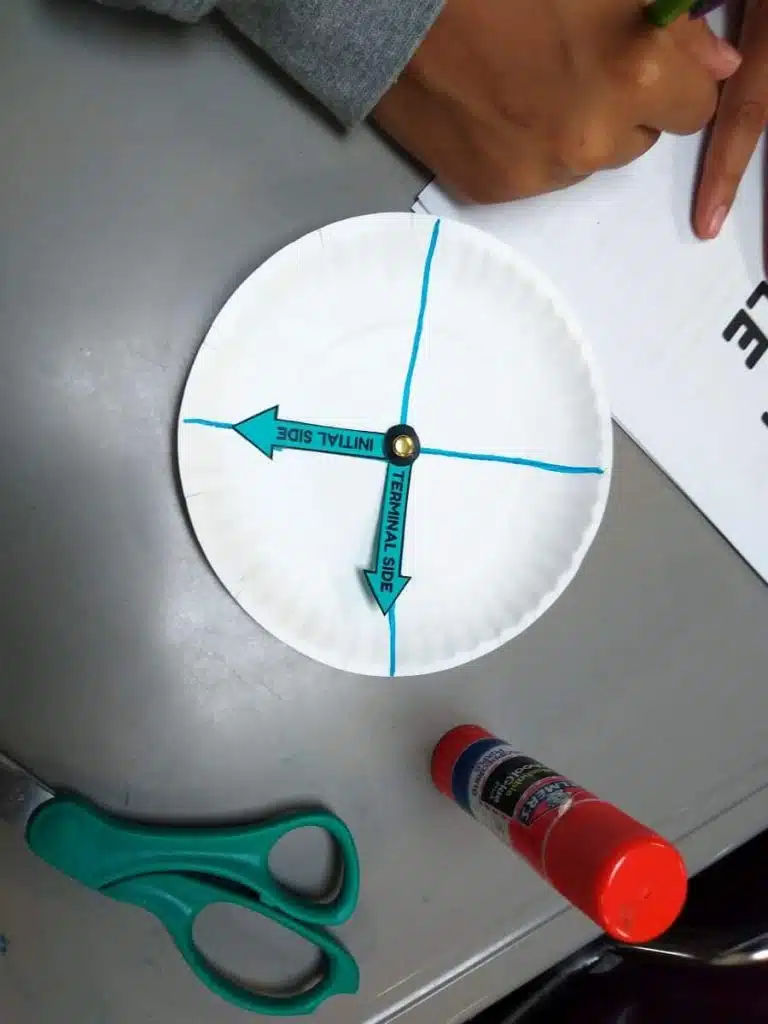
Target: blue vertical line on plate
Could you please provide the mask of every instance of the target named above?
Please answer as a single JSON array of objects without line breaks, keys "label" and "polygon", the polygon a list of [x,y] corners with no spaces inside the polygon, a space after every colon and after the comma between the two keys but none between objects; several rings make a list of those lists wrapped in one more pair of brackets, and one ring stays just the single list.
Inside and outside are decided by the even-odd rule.
[{"label": "blue vertical line on plate", "polygon": [[462,460],[505,463],[554,473],[574,475],[604,475],[604,470],[598,466],[583,466],[553,463],[520,457],[491,454],[475,453],[443,449],[422,447],[420,455],[437,456]]},{"label": "blue vertical line on plate", "polygon": [[389,635],[389,673],[390,677],[395,676],[397,664],[396,652],[397,630],[396,615],[395,606],[393,606],[388,613]]},{"label": "blue vertical line on plate", "polygon": [[410,397],[413,377],[418,357],[423,331],[428,301],[433,261],[440,233],[441,222],[439,218],[435,223],[431,237],[423,271],[420,301],[410,360],[405,380],[401,408],[400,423],[407,424],[409,411]]},{"label": "blue vertical line on plate", "polygon": [[[441,221],[438,217],[434,224],[423,269],[420,302],[410,358],[403,389],[400,418],[400,423],[407,424],[413,378],[418,358],[428,304],[433,262],[441,228]],[[387,616],[390,636],[389,649],[389,675],[394,678],[397,668],[397,630],[396,609],[394,604]]]}]

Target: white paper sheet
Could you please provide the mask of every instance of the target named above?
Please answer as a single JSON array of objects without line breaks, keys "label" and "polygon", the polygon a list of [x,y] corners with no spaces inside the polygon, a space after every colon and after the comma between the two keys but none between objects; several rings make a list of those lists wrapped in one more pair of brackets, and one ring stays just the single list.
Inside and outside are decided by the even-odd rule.
[{"label": "white paper sheet", "polygon": [[[648,154],[629,168],[599,175],[565,192],[512,204],[482,208],[457,205],[435,184],[420,196],[420,205],[430,213],[456,217],[496,235],[530,258],[564,292],[597,352],[616,419],[676,482],[763,577],[768,580],[768,287],[764,282],[762,251],[763,209],[763,153],[756,155],[726,228],[716,242],[697,242],[690,227],[691,197],[701,140],[666,137]],[[726,342],[730,324],[735,336]]]}]

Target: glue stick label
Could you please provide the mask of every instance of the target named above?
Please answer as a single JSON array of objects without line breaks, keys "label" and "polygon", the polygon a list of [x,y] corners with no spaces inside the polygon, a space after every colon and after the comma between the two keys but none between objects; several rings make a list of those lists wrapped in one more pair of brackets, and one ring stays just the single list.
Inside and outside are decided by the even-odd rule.
[{"label": "glue stick label", "polygon": [[539,854],[545,837],[552,823],[576,803],[594,797],[566,778],[501,741],[482,741],[476,745],[478,755],[468,772],[467,808],[472,815],[506,843],[527,856],[535,865],[540,861]]}]

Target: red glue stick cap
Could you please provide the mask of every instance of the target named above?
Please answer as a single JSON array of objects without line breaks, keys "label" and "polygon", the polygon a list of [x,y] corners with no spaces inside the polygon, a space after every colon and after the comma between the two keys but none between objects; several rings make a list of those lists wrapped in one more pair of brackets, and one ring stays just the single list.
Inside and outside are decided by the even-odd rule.
[{"label": "red glue stick cap", "polygon": [[687,895],[687,875],[682,857],[673,845],[614,806],[596,799],[573,807],[552,826],[543,854],[544,873],[557,890],[613,937],[623,942],[640,943],[655,939],[672,925],[682,910]]}]

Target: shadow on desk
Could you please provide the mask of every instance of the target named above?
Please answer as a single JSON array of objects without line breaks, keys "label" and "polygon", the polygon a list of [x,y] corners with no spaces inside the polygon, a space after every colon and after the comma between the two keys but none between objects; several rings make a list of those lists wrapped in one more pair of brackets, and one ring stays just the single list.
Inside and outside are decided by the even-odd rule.
[{"label": "shadow on desk", "polygon": [[[538,978],[477,1017],[472,1024],[600,1024],[677,1024],[686,1019],[700,1024],[764,1024],[768,1019],[768,961],[750,966],[713,966],[640,959],[623,959],[597,946],[591,959],[582,953]],[[692,880],[688,904],[675,932],[684,928],[690,935],[715,938],[736,933],[765,935],[765,946],[768,950],[768,883],[764,874],[768,858],[768,832],[764,832]]]}]

